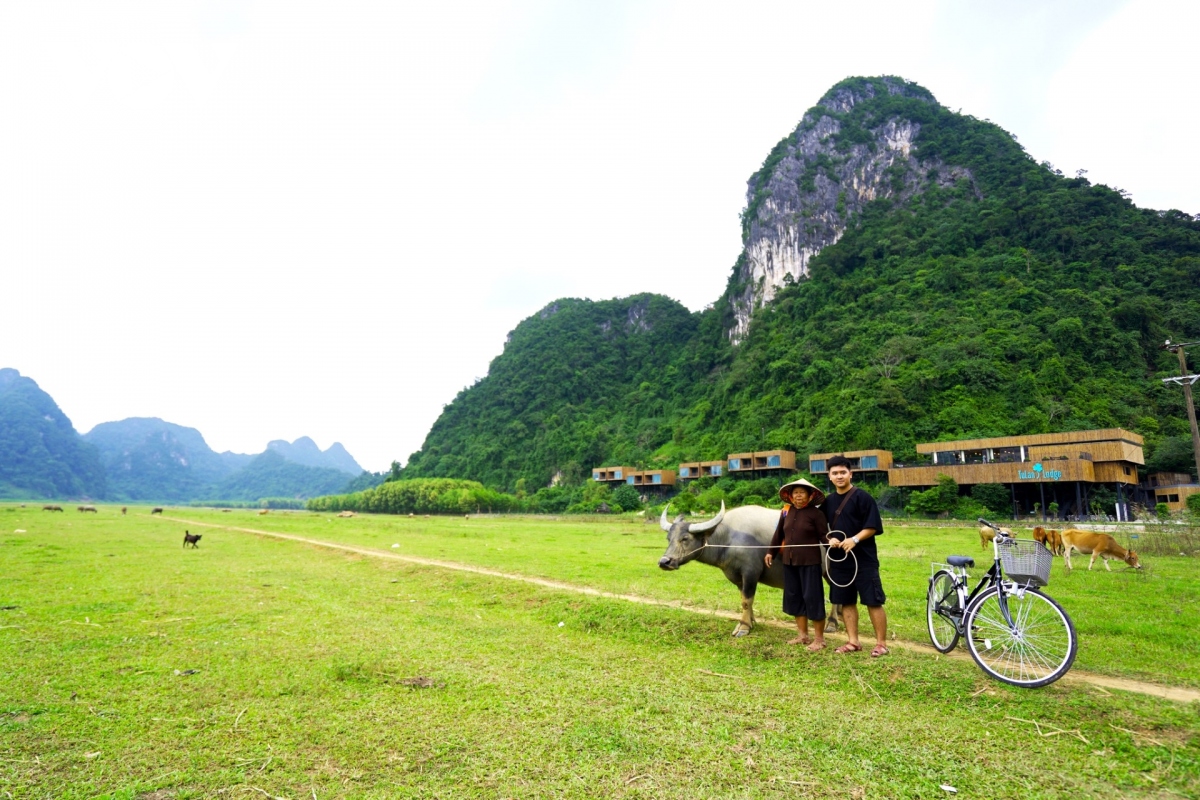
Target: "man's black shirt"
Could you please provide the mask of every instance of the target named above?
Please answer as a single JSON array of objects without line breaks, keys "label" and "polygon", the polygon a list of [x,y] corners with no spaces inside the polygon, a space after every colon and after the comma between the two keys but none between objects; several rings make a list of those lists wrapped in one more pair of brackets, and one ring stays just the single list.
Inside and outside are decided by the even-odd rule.
[{"label": "man's black shirt", "polygon": [[[867,528],[875,529],[875,536],[861,540],[853,549],[861,568],[872,567],[878,569],[878,559],[875,538],[883,533],[883,526],[878,507],[873,497],[864,490],[855,487],[850,490],[850,496],[834,492],[829,494],[822,506],[831,529],[845,532],[846,538],[850,538]],[[849,559],[840,566],[832,563],[837,557],[836,553],[830,563],[830,570],[837,573],[846,572],[852,569],[852,563]],[[837,509],[846,501],[841,513],[837,516]],[[833,523],[836,514],[838,523]]]}]

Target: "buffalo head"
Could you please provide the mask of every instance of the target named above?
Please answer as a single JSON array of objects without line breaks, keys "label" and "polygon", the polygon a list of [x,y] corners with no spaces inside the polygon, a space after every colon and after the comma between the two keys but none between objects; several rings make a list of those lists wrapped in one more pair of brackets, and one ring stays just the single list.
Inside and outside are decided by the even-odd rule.
[{"label": "buffalo head", "polygon": [[667,534],[668,546],[664,555],[658,562],[661,569],[674,570],[691,560],[704,546],[708,537],[720,524],[725,514],[725,507],[723,501],[719,512],[715,518],[702,522],[690,523],[681,515],[677,516],[673,522],[669,521],[667,516],[669,505],[665,507],[660,518],[660,525]]}]

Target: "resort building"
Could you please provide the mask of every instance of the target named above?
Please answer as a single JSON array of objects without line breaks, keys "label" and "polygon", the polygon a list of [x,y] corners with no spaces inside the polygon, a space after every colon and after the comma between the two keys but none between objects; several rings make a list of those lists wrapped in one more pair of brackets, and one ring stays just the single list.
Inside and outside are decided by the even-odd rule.
[{"label": "resort building", "polygon": [[728,457],[728,473],[733,474],[747,474],[756,476],[760,473],[778,473],[795,471],[796,465],[796,455],[794,451],[780,450],[731,454]]},{"label": "resort building", "polygon": [[1036,504],[1045,511],[1051,503],[1057,504],[1060,516],[1087,514],[1088,488],[1098,483],[1116,487],[1118,516],[1123,518],[1127,512],[1126,504],[1138,486],[1138,467],[1144,465],[1143,437],[1130,431],[1116,428],[1097,430],[927,443],[916,445],[917,453],[930,456],[930,463],[910,466],[895,464],[887,471],[890,486],[921,488],[936,485],[939,475],[948,475],[961,486],[989,483],[1009,486],[1015,509],[1023,513],[1031,511]]},{"label": "resort building", "polygon": [[625,483],[628,475],[633,472],[632,468],[621,466],[613,466],[611,467],[604,467],[594,468],[592,474],[592,479],[598,482]]},{"label": "resort building", "polygon": [[678,477],[682,479],[693,479],[703,477],[709,477],[718,478],[724,476],[728,463],[724,461],[705,461],[680,464],[678,468]]},{"label": "resort building", "polygon": [[826,474],[828,470],[826,464],[827,460],[836,455],[843,455],[851,461],[851,470],[855,478],[880,479],[885,479],[893,463],[892,452],[885,450],[861,450],[838,453],[829,453],[813,454],[809,456],[809,473],[815,475]]},{"label": "resort building", "polygon": [[1200,484],[1196,483],[1188,473],[1152,472],[1139,487],[1142,491],[1147,506],[1151,507],[1161,504],[1166,504],[1169,510],[1174,513],[1183,512],[1186,508],[1187,498],[1193,494],[1200,494]]},{"label": "resort building", "polygon": [[671,470],[646,470],[628,472],[625,483],[639,488],[646,487],[670,487],[676,485],[676,472]]}]

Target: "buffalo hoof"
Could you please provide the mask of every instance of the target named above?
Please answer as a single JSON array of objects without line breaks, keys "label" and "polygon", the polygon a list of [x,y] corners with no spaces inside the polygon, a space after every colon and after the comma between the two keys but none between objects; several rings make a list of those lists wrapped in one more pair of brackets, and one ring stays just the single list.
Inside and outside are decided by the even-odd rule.
[{"label": "buffalo hoof", "polygon": [[750,633],[750,629],[741,624],[739,624],[735,629],[732,634],[733,636],[738,638],[746,636]]}]

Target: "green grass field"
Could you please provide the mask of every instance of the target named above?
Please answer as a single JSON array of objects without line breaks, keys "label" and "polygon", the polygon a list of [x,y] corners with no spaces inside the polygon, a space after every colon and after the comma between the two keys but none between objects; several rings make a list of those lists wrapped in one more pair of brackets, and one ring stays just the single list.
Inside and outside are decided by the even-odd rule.
[{"label": "green grass field", "polygon": [[[805,653],[785,645],[786,631],[764,626],[742,640],[729,637],[732,623],[683,611],[591,597],[495,578],[360,556],[230,531],[204,528],[199,550],[181,550],[183,524],[102,508],[99,516],[0,507],[0,795],[13,798],[384,797],[951,797],[940,785],[956,786],[959,797],[1193,797],[1200,794],[1200,707],[1065,683],[1030,692],[988,681],[972,663],[899,648],[885,659]],[[696,564],[665,574],[655,566],[666,540],[657,526],[628,520],[332,518],[325,515],[180,510],[167,514],[368,546],[732,611],[738,594],[716,570]],[[1049,590],[1073,614],[1082,636],[1076,669],[1187,686],[1200,686],[1194,633],[1198,588],[1191,558],[1155,558],[1141,574],[1056,570]],[[880,541],[893,628],[901,638],[923,641],[923,596],[929,561],[953,552],[981,553],[973,531],[895,530]],[[778,618],[779,592],[762,589],[759,618]]]}]

